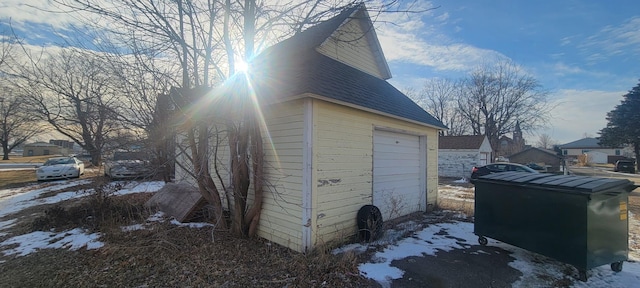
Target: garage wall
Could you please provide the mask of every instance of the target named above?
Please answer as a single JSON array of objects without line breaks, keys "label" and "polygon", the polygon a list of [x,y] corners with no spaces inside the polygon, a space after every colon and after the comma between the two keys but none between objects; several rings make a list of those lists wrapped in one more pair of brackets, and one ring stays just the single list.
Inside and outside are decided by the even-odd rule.
[{"label": "garage wall", "polygon": [[263,131],[265,159],[264,157],[266,183],[258,235],[263,238],[298,251],[302,251],[302,170],[303,139],[304,119],[303,99],[274,105],[264,109],[265,121],[269,131]]},{"label": "garage wall", "polygon": [[313,196],[313,211],[315,216],[312,220],[313,235],[312,240],[315,245],[335,240],[344,240],[356,233],[356,216],[358,209],[364,205],[373,203],[373,133],[377,126],[418,135],[425,135],[427,167],[426,184],[428,203],[435,206],[437,199],[437,133],[436,129],[426,127],[319,100],[314,100],[314,115],[316,119],[314,155],[316,175]]},{"label": "garage wall", "polygon": [[481,154],[478,150],[448,149],[440,149],[438,156],[438,172],[440,177],[466,178],[470,178],[471,170],[474,166],[481,166],[486,164],[481,164]]}]

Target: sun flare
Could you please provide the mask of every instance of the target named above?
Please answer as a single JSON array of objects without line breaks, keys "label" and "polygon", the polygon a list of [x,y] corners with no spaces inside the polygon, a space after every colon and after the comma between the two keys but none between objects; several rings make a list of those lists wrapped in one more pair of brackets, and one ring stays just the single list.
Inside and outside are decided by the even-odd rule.
[{"label": "sun flare", "polygon": [[242,60],[239,60],[236,65],[237,72],[244,73],[248,72],[249,68],[249,64],[246,62]]}]

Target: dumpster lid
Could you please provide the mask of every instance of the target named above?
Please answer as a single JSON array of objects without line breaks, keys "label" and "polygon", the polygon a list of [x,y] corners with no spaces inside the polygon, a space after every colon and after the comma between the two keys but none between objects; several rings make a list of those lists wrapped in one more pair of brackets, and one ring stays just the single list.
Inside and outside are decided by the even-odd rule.
[{"label": "dumpster lid", "polygon": [[605,192],[615,188],[622,187],[624,192],[629,192],[639,186],[634,185],[629,179],[620,179],[586,176],[564,175],[556,175],[544,173],[512,172],[500,172],[479,177],[475,182],[483,182],[502,183],[520,186],[538,186],[542,188],[550,188],[559,189],[571,193],[592,193]]}]

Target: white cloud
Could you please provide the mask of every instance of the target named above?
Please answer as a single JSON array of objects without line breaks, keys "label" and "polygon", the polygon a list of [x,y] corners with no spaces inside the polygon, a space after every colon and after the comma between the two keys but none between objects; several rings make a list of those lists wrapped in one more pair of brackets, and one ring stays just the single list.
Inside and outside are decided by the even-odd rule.
[{"label": "white cloud", "polygon": [[449,14],[446,12],[444,13],[439,16],[435,17],[435,20],[442,22],[443,22],[449,19]]},{"label": "white cloud", "polygon": [[[551,138],[561,143],[566,143],[577,140],[582,138],[585,133],[591,136],[597,137],[600,130],[607,125],[606,114],[619,104],[626,91],[609,91],[587,90],[560,90],[551,96],[552,100],[556,106],[551,112],[550,128],[538,130],[536,134],[544,133],[549,134]],[[534,136],[529,142],[537,140],[537,136]]]},{"label": "white cloud", "polygon": [[410,31],[403,32],[399,29],[395,29],[390,27],[386,27],[379,30],[378,37],[381,43],[385,56],[388,61],[397,61],[433,67],[437,70],[468,70],[482,63],[487,59],[508,58],[502,54],[493,50],[482,49],[469,45],[460,43],[448,44],[442,44],[434,41],[430,43]]},{"label": "white cloud", "polygon": [[[393,13],[387,13],[379,15],[376,30],[377,34],[387,60],[432,67],[436,70],[443,71],[464,71],[472,69],[488,59],[507,59],[507,57],[497,51],[479,48],[463,43],[457,43],[441,32],[442,26],[451,16],[446,12],[438,14],[441,10],[435,9],[421,14]],[[423,1],[420,7],[410,7],[415,10],[435,8],[431,2]]]},{"label": "white cloud", "polygon": [[586,73],[586,71],[576,66],[570,66],[562,62],[558,62],[553,65],[554,74],[560,76],[564,76],[568,74],[581,74]]},{"label": "white cloud", "polygon": [[610,56],[630,53],[635,54],[640,53],[640,17],[633,17],[618,26],[614,26],[610,25],[603,28],[595,34],[589,37],[580,45],[578,47],[586,51],[590,51],[590,55],[588,59],[593,62],[604,61]]},{"label": "white cloud", "polygon": [[[27,23],[38,24],[44,24],[58,30],[66,29],[71,24],[82,24],[74,13],[51,13],[54,11],[62,11],[58,6],[51,1],[40,0],[38,1],[10,0],[3,0],[0,4],[0,19],[10,19],[13,26],[18,29],[25,29],[27,24]],[[36,31],[31,31],[37,33]]]}]

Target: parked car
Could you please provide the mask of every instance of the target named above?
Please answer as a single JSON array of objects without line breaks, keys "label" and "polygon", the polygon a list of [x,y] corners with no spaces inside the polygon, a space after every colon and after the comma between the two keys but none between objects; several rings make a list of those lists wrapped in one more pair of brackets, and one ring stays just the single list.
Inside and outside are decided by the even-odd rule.
[{"label": "parked car", "polygon": [[539,173],[539,172],[531,168],[524,165],[513,163],[494,163],[479,167],[473,167],[471,177],[471,179],[477,179],[478,177],[490,174],[510,171],[514,171],[534,173]]},{"label": "parked car", "polygon": [[541,166],[535,163],[530,163],[526,164],[526,166],[532,169],[537,171],[544,172],[546,171],[546,167]]},{"label": "parked car", "polygon": [[617,172],[625,172],[635,174],[635,162],[632,160],[619,160],[615,162],[614,171]]},{"label": "parked car", "polygon": [[112,159],[104,162],[104,175],[112,179],[126,179],[141,178],[150,176],[152,171],[148,159],[147,161],[144,153],[127,151],[116,151],[113,155]]},{"label": "parked car", "polygon": [[83,162],[78,159],[74,157],[54,157],[48,159],[44,164],[36,169],[36,176],[38,181],[50,180],[59,179],[78,178],[84,173],[85,167]]}]

